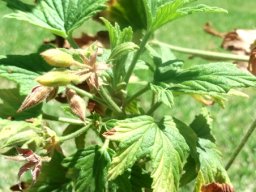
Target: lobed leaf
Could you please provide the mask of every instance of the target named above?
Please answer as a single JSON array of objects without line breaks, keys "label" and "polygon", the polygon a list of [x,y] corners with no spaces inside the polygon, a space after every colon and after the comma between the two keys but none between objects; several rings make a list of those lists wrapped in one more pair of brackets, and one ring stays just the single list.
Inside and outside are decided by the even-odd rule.
[{"label": "lobed leaf", "polygon": [[32,7],[29,5],[22,3],[21,4],[18,0],[14,0],[19,4],[15,5],[13,0],[6,0],[9,6],[10,7],[15,9],[15,12],[7,15],[4,17],[25,21],[37,26],[44,28],[59,36],[66,38],[71,35],[73,31],[94,15],[105,7],[106,0],[46,0],[40,1],[36,6]]},{"label": "lobed leaf", "polygon": [[156,102],[161,102],[171,108],[174,104],[174,98],[171,90],[168,90],[168,88],[165,88],[162,86],[151,84],[150,87],[151,89],[154,93],[156,97]]},{"label": "lobed leaf", "polygon": [[94,191],[101,192],[105,191],[106,184],[107,182],[106,177],[107,171],[107,167],[111,160],[111,157],[113,152],[110,150],[103,148],[98,147],[100,146],[92,146],[85,149],[81,150],[80,150],[72,156],[66,158],[63,163],[64,166],[70,168],[74,168],[78,170],[78,174],[74,182],[75,182],[75,187],[76,191]]},{"label": "lobed leaf", "polygon": [[181,175],[184,162],[188,155],[188,147],[184,139],[176,127],[176,125],[171,117],[166,116],[160,123],[156,123],[152,117],[148,116],[141,116],[133,118],[118,121],[116,126],[110,131],[105,133],[105,136],[111,140],[120,142],[118,150],[112,161],[108,174],[110,180],[114,179],[119,175],[129,168],[138,160],[144,157],[149,156],[151,160],[152,166],[151,176],[153,180],[152,188],[156,191],[177,191],[179,184],[179,180]]},{"label": "lobed leaf", "polygon": [[31,71],[14,66],[10,66],[0,65],[0,77],[2,77],[14,82],[20,85],[20,91],[21,95],[26,95],[30,92],[32,88],[36,86],[38,84],[34,81],[35,79],[35,78],[39,76],[39,74]]},{"label": "lobed leaf", "polygon": [[113,25],[107,20],[103,18],[101,18],[103,21],[109,33],[110,45],[112,50],[119,45],[123,44],[121,43],[131,42],[133,37],[133,32],[131,27],[127,27],[121,30],[120,26],[116,23]]},{"label": "lobed leaf", "polygon": [[165,71],[161,71],[157,70],[155,74],[155,82],[163,82],[170,83],[169,89],[177,92],[202,94],[215,96],[218,94],[227,94],[229,90],[233,88],[250,87],[256,87],[256,78],[249,73],[241,70],[237,68],[234,64],[221,62],[219,63],[212,63],[203,65],[199,65],[188,68],[189,69],[173,70],[172,69]]}]

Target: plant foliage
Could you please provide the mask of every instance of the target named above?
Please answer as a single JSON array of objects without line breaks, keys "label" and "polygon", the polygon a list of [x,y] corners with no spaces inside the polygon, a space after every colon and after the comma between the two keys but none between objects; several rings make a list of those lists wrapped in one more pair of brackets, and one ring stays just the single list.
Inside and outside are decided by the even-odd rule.
[{"label": "plant foliage", "polygon": [[[195,3],[197,0],[118,0],[114,1],[98,0],[39,0],[29,5],[17,0],[5,0],[8,7],[15,11],[4,17],[25,21],[50,31],[67,44],[66,49],[52,47],[43,52],[25,56],[9,55],[0,58],[0,77],[6,83],[0,86],[0,154],[15,156],[15,148],[22,155],[11,157],[16,160],[22,158],[28,162],[19,169],[19,178],[27,169],[32,169],[32,177],[26,180],[22,177],[23,190],[44,192],[73,191],[109,192],[134,191],[175,192],[191,181],[195,181],[194,192],[209,191],[208,187],[223,186],[233,191],[232,185],[227,173],[221,162],[221,155],[217,148],[212,131],[212,118],[205,107],[189,126],[173,116],[154,113],[158,108],[163,109],[161,104],[166,105],[170,111],[175,105],[175,99],[181,94],[210,98],[222,104],[229,91],[237,88],[256,87],[256,77],[237,68],[234,64],[226,62],[217,62],[192,66],[184,68],[183,62],[177,59],[170,50],[162,46],[150,46],[150,40],[154,32],[164,25],[174,20],[196,12],[227,12],[220,8]],[[79,47],[83,39],[73,39],[72,32],[97,14],[106,18],[95,18],[105,26],[109,36],[101,42],[101,46],[95,42]],[[69,140],[75,140],[75,145],[70,144]],[[178,106],[181,111],[187,106]]]}]

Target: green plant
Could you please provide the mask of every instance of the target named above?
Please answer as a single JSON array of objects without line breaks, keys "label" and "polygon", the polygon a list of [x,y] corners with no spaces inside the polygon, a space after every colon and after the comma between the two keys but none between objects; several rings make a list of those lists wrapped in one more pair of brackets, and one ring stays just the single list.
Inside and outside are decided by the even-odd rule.
[{"label": "green plant", "polygon": [[[108,20],[101,18],[109,33],[110,49],[98,47],[95,43],[84,50],[80,49],[72,37],[72,32],[84,22],[105,7],[106,0],[75,0],[43,0],[34,5],[25,4],[19,1],[7,1],[7,5],[15,9],[15,13],[5,16],[26,21],[49,30],[56,35],[68,40],[73,49],[50,48],[40,54],[49,65],[39,58],[34,63],[31,56],[27,57],[24,65],[6,63],[0,66],[0,76],[17,83],[17,87],[0,93],[0,97],[3,101],[0,114],[3,118],[0,122],[2,154],[11,155],[15,154],[15,147],[27,162],[19,171],[19,177],[28,169],[32,170],[32,179],[26,181],[27,191],[158,191],[175,191],[195,179],[195,191],[210,191],[214,188],[225,188],[232,191],[232,187],[225,169],[221,163],[220,155],[214,143],[215,139],[211,132],[211,116],[204,107],[191,124],[187,125],[174,117],[158,115],[155,111],[163,104],[170,108],[174,107],[174,97],[187,93],[202,102],[217,102],[222,106],[231,89],[243,87],[255,87],[256,78],[236,68],[233,64],[221,62],[183,68],[183,62],[179,60],[164,46],[155,46],[150,43],[154,32],[163,25],[173,20],[194,12],[226,12],[222,9],[203,5],[187,6],[195,0],[156,1],[152,0],[130,1],[120,0],[103,14],[111,21],[116,20],[119,24],[112,25]],[[75,149],[74,154],[64,155],[65,144],[70,140],[75,140],[75,147],[65,147],[70,150]],[[65,129],[62,134],[58,133],[57,126]],[[18,109],[17,107],[25,95],[28,95]],[[54,99],[62,102],[52,101],[48,103],[43,101]],[[93,133],[93,138],[88,138],[87,133]],[[141,19],[134,21],[134,15]],[[148,104],[142,97],[152,102]],[[15,120],[6,120],[9,116]],[[14,113],[17,109],[21,113]],[[131,11],[135,6],[136,10]]]}]

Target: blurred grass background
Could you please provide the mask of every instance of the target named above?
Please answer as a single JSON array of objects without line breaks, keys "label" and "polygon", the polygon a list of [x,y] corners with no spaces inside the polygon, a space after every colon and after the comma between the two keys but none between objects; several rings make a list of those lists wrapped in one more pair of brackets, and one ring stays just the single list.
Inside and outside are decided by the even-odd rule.
[{"label": "blurred grass background", "polygon": [[[218,51],[222,51],[220,47],[221,39],[208,35],[203,31],[203,27],[206,22],[210,22],[219,30],[224,32],[239,28],[251,29],[256,28],[256,14],[255,10],[256,4],[256,0],[249,0],[245,1],[239,0],[202,0],[203,3],[219,6],[228,10],[230,14],[199,14],[177,20],[158,31],[156,35],[156,39],[175,45],[191,48]],[[256,90],[246,90],[245,92],[251,97],[249,99],[232,97],[226,104],[226,108],[223,109],[216,105],[208,108],[212,113],[214,120],[214,132],[217,140],[217,144],[223,155],[223,160],[225,164],[252,122],[256,117],[255,113],[256,99]],[[27,54],[35,52],[42,43],[43,40],[52,38],[52,35],[27,23],[1,18],[10,11],[1,0],[0,5],[0,55],[13,54]],[[256,132],[255,132],[228,172],[237,192],[256,192]],[[200,112],[201,105],[189,97],[184,96],[176,99],[176,107],[170,111],[165,111],[165,113],[169,113],[190,124],[195,114]],[[16,182],[16,176],[19,165],[15,162],[7,160],[0,156],[0,191],[8,191],[9,186]],[[177,53],[177,58],[185,60],[185,65],[188,66],[196,64],[207,63],[208,61],[198,58],[189,59],[188,55],[181,54]],[[89,30],[84,28],[85,33]]]}]

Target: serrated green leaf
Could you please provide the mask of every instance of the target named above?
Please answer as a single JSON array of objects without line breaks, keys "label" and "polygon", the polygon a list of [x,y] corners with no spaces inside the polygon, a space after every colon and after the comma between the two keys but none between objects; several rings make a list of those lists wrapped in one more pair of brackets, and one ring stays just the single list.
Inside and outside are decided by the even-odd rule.
[{"label": "serrated green leaf", "polygon": [[187,5],[197,0],[171,0],[173,1],[165,0],[143,0],[147,18],[147,29],[153,32],[162,26],[174,20],[186,15],[197,12],[226,12],[226,10],[217,7],[213,7],[205,5],[200,5],[188,7],[184,7]]},{"label": "serrated green leaf", "polygon": [[20,85],[20,94],[23,95],[27,95],[31,90],[31,89],[37,85],[36,81],[34,81],[35,78],[39,76],[39,74],[34,72],[23,69],[18,67],[12,66],[10,66],[0,65],[0,77],[2,77],[14,82]]},{"label": "serrated green leaf", "polygon": [[65,159],[63,163],[64,166],[69,168],[73,168],[77,170],[78,170],[78,175],[74,182],[75,182],[75,187],[76,191],[80,192],[87,191],[89,192],[92,191],[102,192],[106,190],[105,189],[107,181],[106,179],[107,167],[111,160],[111,157],[113,152],[109,149],[101,148],[98,146],[92,146],[82,150],[80,150],[72,156]]},{"label": "serrated green leaf", "polygon": [[187,69],[179,70],[157,71],[155,75],[155,82],[162,82],[171,83],[169,89],[178,92],[187,93],[191,94],[192,93],[215,96],[218,94],[227,94],[229,90],[233,88],[250,87],[256,87],[256,78],[249,73],[238,69],[235,65],[230,63],[221,62],[219,63],[213,63],[201,65],[194,66]]},{"label": "serrated green leaf", "polygon": [[113,159],[109,171],[109,179],[113,179],[122,174],[126,170],[132,166],[135,162],[143,157],[149,156],[151,159],[152,167],[151,176],[153,180],[152,188],[156,191],[177,191],[184,162],[188,155],[188,147],[184,139],[176,127],[176,125],[171,117],[166,117],[158,124],[151,116],[140,116],[134,118],[118,121],[116,126],[110,131],[111,134],[106,133],[105,136],[111,140],[118,141],[120,142],[119,149]]},{"label": "serrated green leaf", "polygon": [[103,18],[102,19],[109,33],[110,45],[112,50],[117,46],[123,43],[127,42],[131,42],[133,37],[133,32],[131,27],[128,27],[121,30],[119,25],[116,22],[114,26],[107,20]]},{"label": "serrated green leaf", "polygon": [[191,123],[191,127],[197,135],[198,138],[197,145],[198,162],[200,167],[197,174],[196,182],[194,191],[197,192],[201,192],[201,186],[209,184],[214,182],[221,183],[228,183],[229,185],[230,181],[228,175],[221,161],[221,155],[216,146],[214,142],[215,140],[211,132],[212,124],[212,120],[209,115],[209,114],[206,109],[203,109],[200,115],[196,116],[195,120]]},{"label": "serrated green leaf", "polygon": [[15,0],[6,0],[10,7],[16,9],[15,12],[4,16],[8,18],[13,18],[18,20],[22,20],[28,22],[32,24],[46,29],[57,35],[61,36],[65,38],[67,37],[77,28],[85,21],[87,20],[105,7],[106,0],[46,0],[40,1],[36,6],[32,7],[29,5],[20,2],[16,0],[17,4],[16,6],[13,2]]},{"label": "serrated green leaf", "polygon": [[220,153],[217,149],[215,144],[210,141],[206,139],[199,139],[199,146],[197,150],[199,154],[200,169],[198,173],[197,180],[196,178],[195,192],[201,192],[201,186],[209,184],[214,182],[221,183],[230,183],[230,181],[227,173],[221,161],[221,158]]},{"label": "serrated green leaf", "polygon": [[127,42],[120,44],[115,47],[112,51],[110,56],[108,60],[114,60],[126,55],[127,55],[131,52],[134,51],[139,48],[135,43],[131,42]]},{"label": "serrated green leaf", "polygon": [[156,102],[161,102],[171,108],[174,104],[174,100],[173,95],[171,90],[167,90],[169,89],[164,87],[163,86],[151,84],[150,87],[151,89],[154,93],[156,97]]},{"label": "serrated green leaf", "polygon": [[210,114],[206,108],[202,108],[201,113],[195,117],[195,118],[191,124],[190,125],[191,129],[192,128],[199,138],[202,138],[207,139],[213,142],[215,142],[215,138],[212,133],[212,121],[213,121],[210,115]]},{"label": "serrated green leaf", "polygon": [[13,121],[0,119],[0,142],[1,146],[0,149],[0,153],[4,153],[10,149],[17,146],[21,147],[23,144],[35,142],[36,143],[40,142],[41,140],[38,133],[40,132],[40,130],[35,124],[29,123],[22,121]]}]

